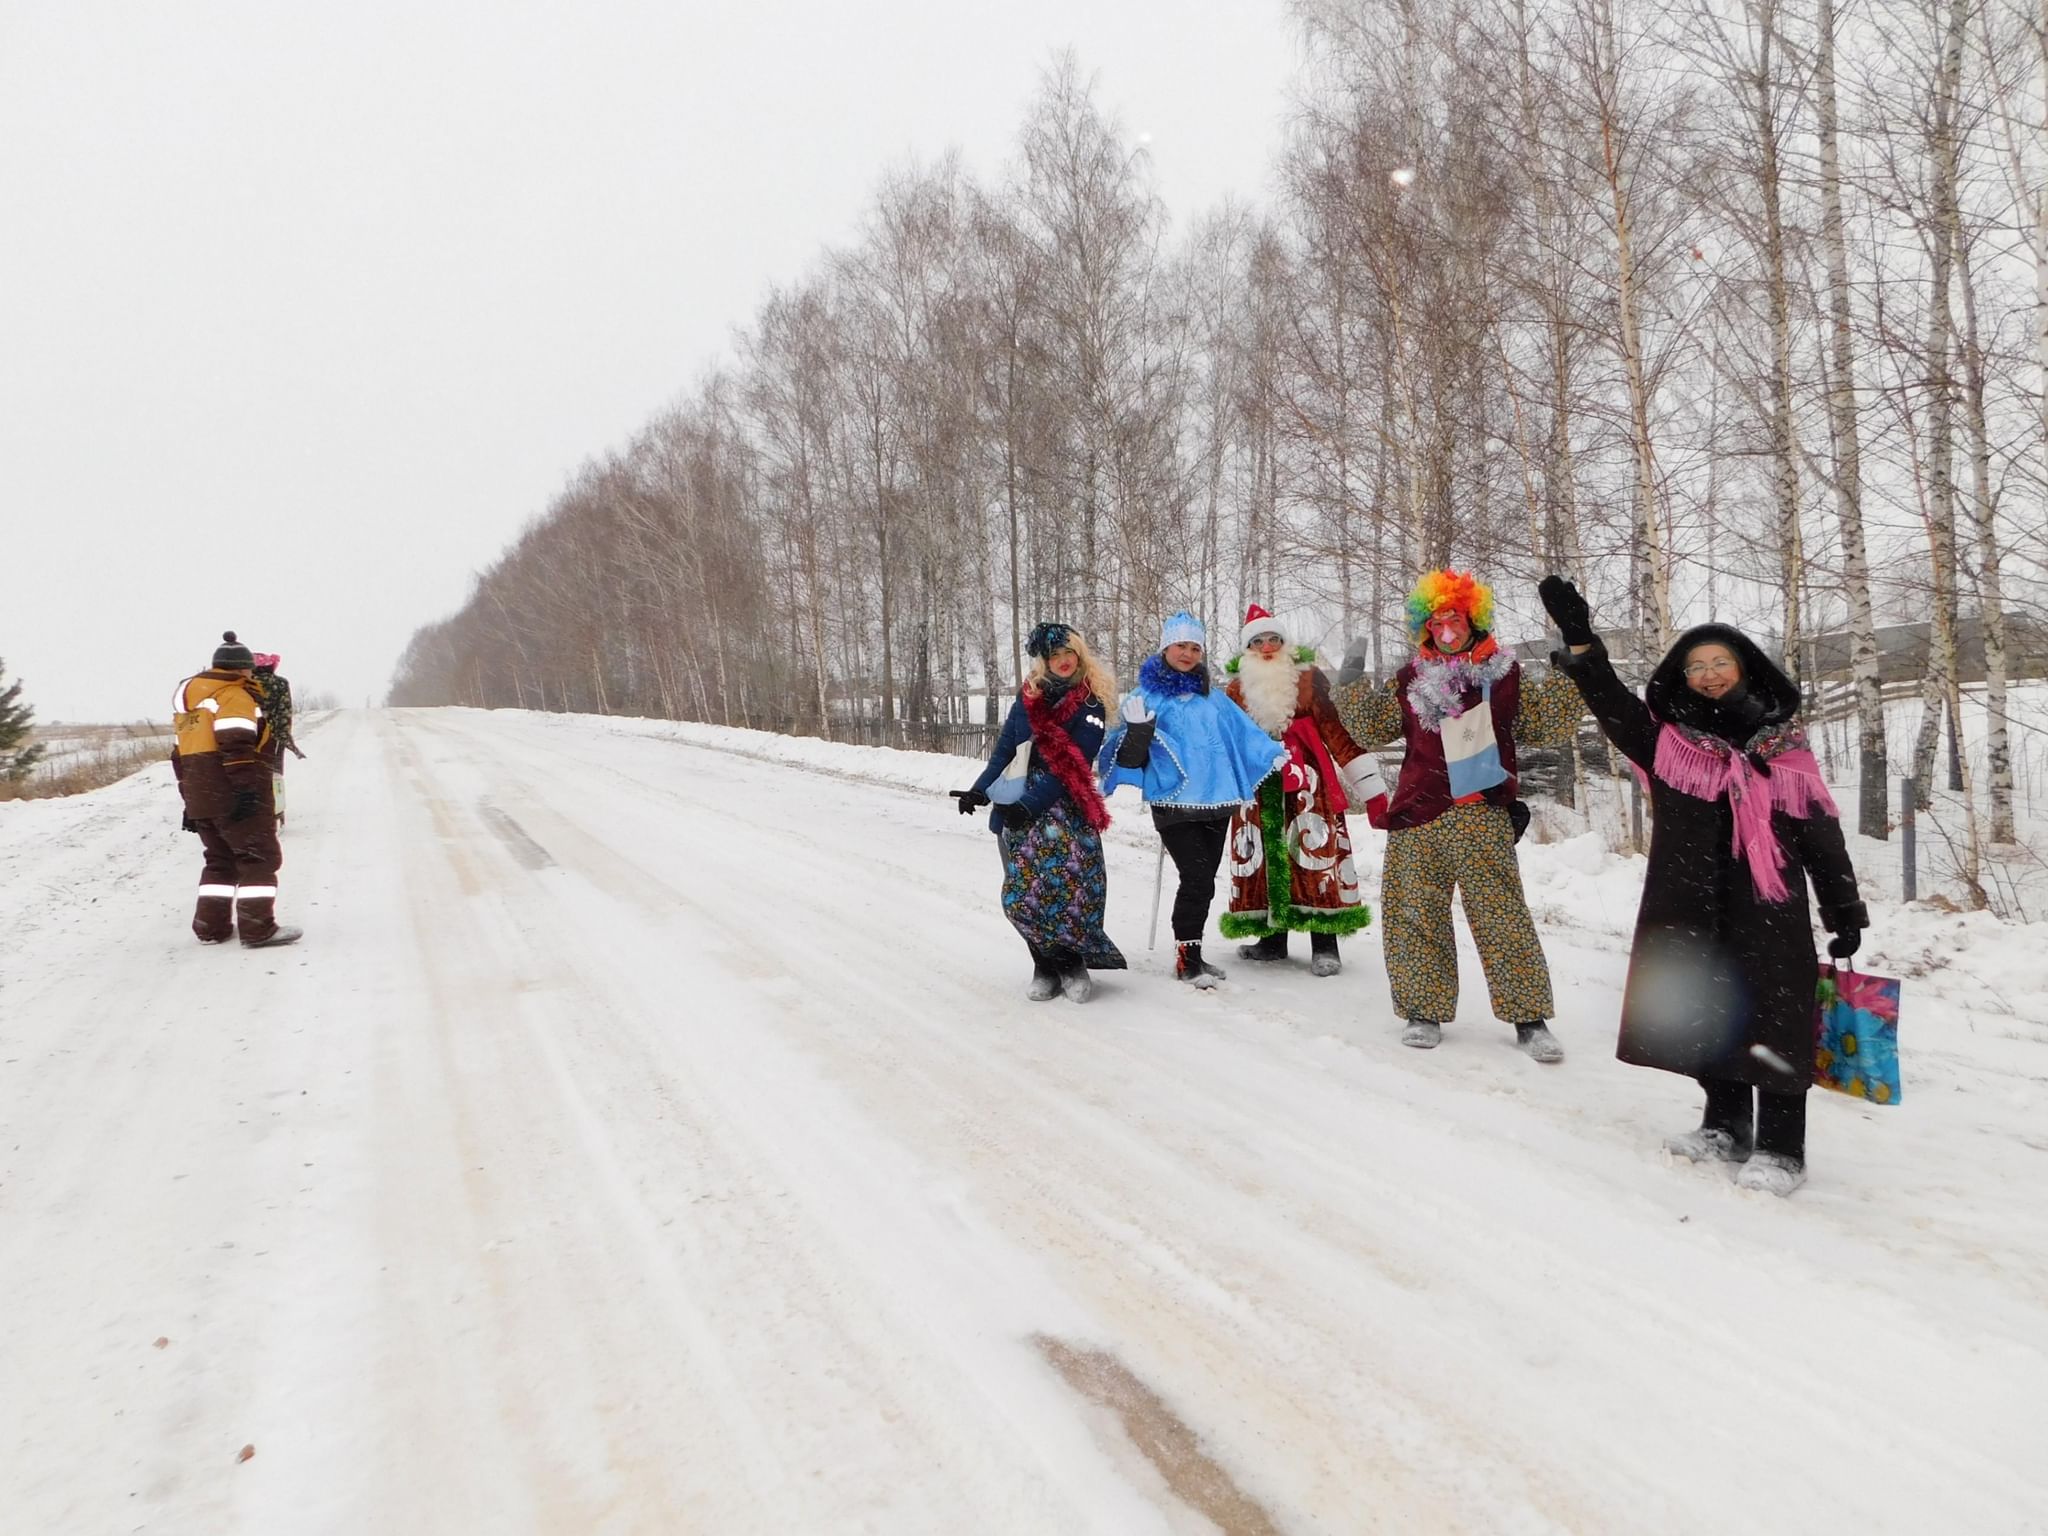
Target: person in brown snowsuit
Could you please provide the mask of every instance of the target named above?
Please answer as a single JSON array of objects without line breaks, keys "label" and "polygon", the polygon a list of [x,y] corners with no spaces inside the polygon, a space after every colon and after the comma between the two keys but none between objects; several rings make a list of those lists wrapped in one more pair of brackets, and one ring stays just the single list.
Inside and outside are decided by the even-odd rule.
[{"label": "person in brown snowsuit", "polygon": [[281,750],[266,714],[262,692],[253,679],[254,655],[228,630],[214,652],[210,669],[181,681],[174,697],[172,762],[185,807],[184,827],[198,834],[205,854],[192,928],[202,943],[223,943],[238,933],[244,947],[268,947],[296,942],[303,930],[277,924],[274,911],[281,856],[271,784]]}]

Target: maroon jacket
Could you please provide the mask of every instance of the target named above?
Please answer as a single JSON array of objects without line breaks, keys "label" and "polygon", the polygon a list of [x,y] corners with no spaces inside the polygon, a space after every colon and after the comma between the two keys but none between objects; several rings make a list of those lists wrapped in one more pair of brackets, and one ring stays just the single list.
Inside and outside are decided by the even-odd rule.
[{"label": "maroon jacket", "polygon": [[[1436,820],[1453,806],[1441,734],[1423,727],[1409,699],[1408,688],[1416,669],[1412,661],[1396,675],[1394,692],[1399,701],[1405,755],[1387,813],[1386,828],[1390,831],[1419,827]],[[1500,785],[1468,800],[1506,806],[1517,797],[1518,784],[1514,728],[1520,711],[1520,668],[1517,662],[1491,687],[1491,705],[1500,760],[1508,776]],[[1477,707],[1482,698],[1481,690],[1474,688],[1464,694],[1465,708]]]}]

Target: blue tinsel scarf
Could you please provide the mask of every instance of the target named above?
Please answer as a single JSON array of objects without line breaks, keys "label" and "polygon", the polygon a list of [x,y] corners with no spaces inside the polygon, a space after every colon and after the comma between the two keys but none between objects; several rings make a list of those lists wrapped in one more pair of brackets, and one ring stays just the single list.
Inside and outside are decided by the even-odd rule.
[{"label": "blue tinsel scarf", "polygon": [[1188,672],[1181,672],[1172,667],[1161,654],[1155,653],[1142,663],[1139,674],[1139,681],[1142,687],[1155,694],[1168,697],[1209,693],[1210,685],[1206,663]]}]

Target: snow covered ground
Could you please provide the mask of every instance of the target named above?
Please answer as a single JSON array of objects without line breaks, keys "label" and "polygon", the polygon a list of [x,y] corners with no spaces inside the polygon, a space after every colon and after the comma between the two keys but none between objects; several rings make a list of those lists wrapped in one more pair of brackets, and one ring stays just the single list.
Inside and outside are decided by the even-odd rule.
[{"label": "snow covered ground", "polygon": [[2048,929],[1878,903],[1870,966],[1905,972],[1906,1103],[1889,1111],[1815,1094],[1809,1185],[1786,1203],[1734,1191],[1724,1171],[1664,1166],[1657,1140],[1696,1116],[1690,1085],[1612,1061],[1613,1026],[1640,866],[1587,837],[1524,851],[1573,1056],[1545,1069],[1514,1052],[1468,961],[1463,1015],[1435,1054],[1399,1048],[1374,936],[1350,943],[1340,978],[1239,968],[1209,997],[1178,988],[1145,938],[1156,844],[1136,807],[1117,802],[1110,930],[1134,962],[1086,1007],[1025,1002],[1023,951],[998,914],[992,840],[938,792],[967,782],[964,762],[654,722],[424,710],[332,716],[294,766],[282,913],[310,931],[291,951],[201,950],[184,929],[198,861],[163,767],[78,799],[0,805],[0,1530],[30,1532],[1114,1533],[2048,1531]]}]

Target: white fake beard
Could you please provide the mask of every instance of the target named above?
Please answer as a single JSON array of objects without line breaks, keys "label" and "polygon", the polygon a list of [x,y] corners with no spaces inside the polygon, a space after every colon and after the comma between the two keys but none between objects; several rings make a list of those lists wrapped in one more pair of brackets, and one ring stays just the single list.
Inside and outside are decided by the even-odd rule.
[{"label": "white fake beard", "polygon": [[1299,666],[1284,652],[1271,660],[1248,652],[1239,664],[1239,683],[1248,713],[1270,735],[1277,739],[1283,734],[1294,716],[1298,702]]}]

